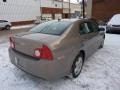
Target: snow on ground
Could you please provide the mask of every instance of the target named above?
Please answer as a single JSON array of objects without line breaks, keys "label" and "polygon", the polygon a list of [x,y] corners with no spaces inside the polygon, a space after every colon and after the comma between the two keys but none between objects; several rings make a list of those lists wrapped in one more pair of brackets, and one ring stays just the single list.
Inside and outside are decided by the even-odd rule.
[{"label": "snow on ground", "polygon": [[99,50],[85,62],[81,75],[76,79],[71,79],[63,78],[56,81],[48,81],[42,80],[39,78],[37,78],[27,74],[20,70],[10,63],[8,55],[8,43],[2,44],[0,44],[0,90],[74,90],[72,89],[77,90],[120,90],[120,35],[107,34],[106,36],[105,45],[103,49]]}]

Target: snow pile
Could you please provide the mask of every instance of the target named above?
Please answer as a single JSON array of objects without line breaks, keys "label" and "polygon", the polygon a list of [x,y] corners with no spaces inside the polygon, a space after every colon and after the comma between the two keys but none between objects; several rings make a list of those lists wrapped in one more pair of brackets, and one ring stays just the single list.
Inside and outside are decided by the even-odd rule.
[{"label": "snow pile", "polygon": [[99,50],[85,62],[81,75],[77,78],[75,79],[71,79],[63,78],[59,80],[51,82],[49,81],[45,81],[35,77],[29,75],[18,69],[10,63],[8,55],[8,43],[0,45],[0,85],[0,89],[3,90],[120,90],[120,47],[120,36],[118,35],[114,35],[110,34],[112,35],[107,35],[106,38],[105,45],[103,49]]}]

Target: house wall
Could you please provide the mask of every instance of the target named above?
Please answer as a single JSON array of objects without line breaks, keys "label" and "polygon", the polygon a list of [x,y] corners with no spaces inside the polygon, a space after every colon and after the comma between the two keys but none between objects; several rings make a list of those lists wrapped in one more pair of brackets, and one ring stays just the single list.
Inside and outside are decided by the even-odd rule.
[{"label": "house wall", "polygon": [[4,19],[10,21],[11,23],[12,21],[14,25],[16,21],[17,24],[20,24],[17,22],[22,22],[26,23],[29,22],[29,23],[36,19],[37,16],[40,16],[40,5],[38,0],[7,0],[7,2],[3,2],[3,0],[0,0],[0,19]]},{"label": "house wall", "polygon": [[54,8],[46,7],[42,7],[41,11],[42,9],[42,18],[44,19],[45,18],[51,20],[51,19],[55,19],[62,18],[62,9],[60,8]]},{"label": "house wall", "polygon": [[[77,4],[71,3],[70,6],[71,11],[70,9],[71,13],[75,13],[75,11],[77,11],[81,12],[81,8],[80,4]],[[63,5],[64,11],[65,13],[69,13],[69,3],[68,2],[64,2]]]},{"label": "house wall", "polygon": [[58,0],[59,1],[55,0],[57,1],[51,0],[41,0],[41,7],[45,7],[56,8],[61,8],[62,6],[62,2],[61,2]]},{"label": "house wall", "polygon": [[89,19],[90,18],[92,17],[92,0],[87,0],[87,1],[86,14]]},{"label": "house wall", "polygon": [[98,20],[108,21],[114,14],[118,14],[119,13],[120,15],[120,0],[93,0],[92,14],[92,17],[97,19]]},{"label": "house wall", "polygon": [[[71,13],[70,17],[72,18],[76,18],[80,16],[81,14],[81,8],[80,4],[71,3],[70,6],[70,13]],[[68,2],[64,2],[63,5],[63,18],[69,18],[69,3]]]},{"label": "house wall", "polygon": [[59,0],[58,1],[56,0],[57,1],[51,0],[41,0],[41,8],[42,6],[41,10],[42,14],[42,19],[46,19],[50,20],[55,19],[62,18],[62,2]]},{"label": "house wall", "polygon": [[[62,3],[62,0],[57,0],[59,1],[55,0],[57,1],[49,0],[41,0],[41,5],[42,9],[41,7],[42,15],[42,17],[48,19],[55,19],[62,18],[62,13],[64,18],[65,18],[65,15],[67,19],[69,15],[68,16],[69,12],[69,3],[67,2]],[[70,11],[72,11],[69,13],[73,13],[72,14],[76,12],[77,11],[81,12],[81,9],[79,4],[75,4],[71,3],[70,5],[71,9]]]}]

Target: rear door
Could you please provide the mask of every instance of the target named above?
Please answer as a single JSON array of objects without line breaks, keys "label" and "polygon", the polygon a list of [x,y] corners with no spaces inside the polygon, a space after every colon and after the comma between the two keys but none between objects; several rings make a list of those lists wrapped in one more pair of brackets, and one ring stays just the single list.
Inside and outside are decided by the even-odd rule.
[{"label": "rear door", "polygon": [[95,35],[94,30],[89,28],[89,21],[82,21],[84,22],[80,23],[79,29],[80,35],[80,41],[81,39],[80,44],[83,43],[84,47],[84,48],[86,51],[86,53],[87,57],[91,55],[95,50],[96,49],[95,44],[96,40],[95,42],[94,38],[96,34]]},{"label": "rear door", "polygon": [[96,21],[92,20],[91,19],[88,23],[88,28],[91,30],[93,30],[93,34],[94,38],[93,37],[94,44],[94,48],[97,50],[100,46],[104,38],[104,31],[99,31],[99,29],[98,31],[99,27]]}]

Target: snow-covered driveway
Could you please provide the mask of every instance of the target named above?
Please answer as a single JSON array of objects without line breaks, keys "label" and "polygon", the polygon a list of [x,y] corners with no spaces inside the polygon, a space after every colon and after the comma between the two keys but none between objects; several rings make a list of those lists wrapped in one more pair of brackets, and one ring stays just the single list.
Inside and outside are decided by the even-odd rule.
[{"label": "snow-covered driveway", "polygon": [[99,50],[85,62],[81,75],[76,79],[67,79],[63,78],[59,80],[51,82],[49,81],[45,81],[35,77],[29,75],[23,72],[12,65],[9,60],[8,53],[8,43],[2,44],[0,44],[0,90],[120,90],[120,35],[116,35],[108,34],[106,36],[105,45],[103,49]]}]

